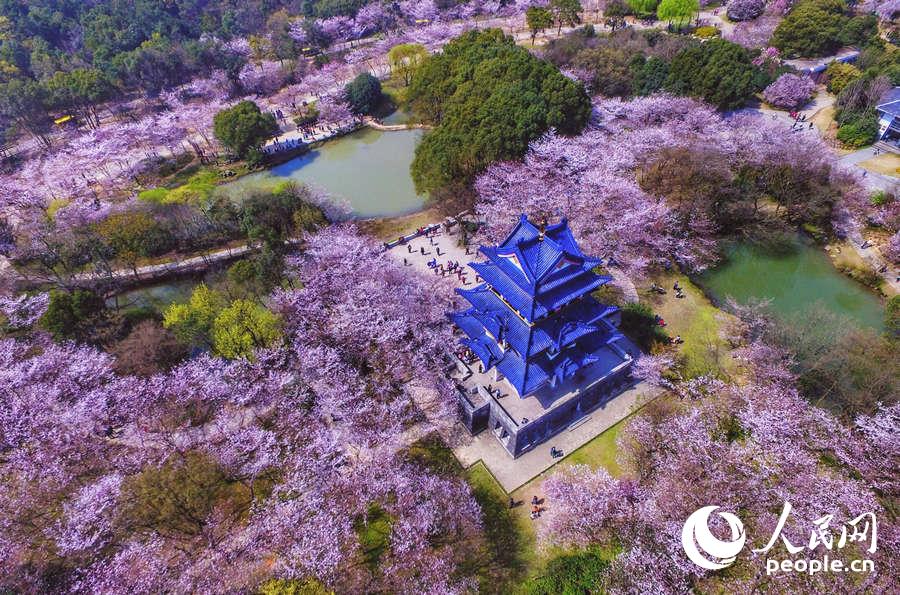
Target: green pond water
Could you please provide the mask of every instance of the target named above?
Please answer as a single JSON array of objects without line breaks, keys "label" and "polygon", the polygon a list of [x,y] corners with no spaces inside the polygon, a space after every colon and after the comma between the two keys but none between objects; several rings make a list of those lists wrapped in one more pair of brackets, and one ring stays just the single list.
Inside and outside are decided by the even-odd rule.
[{"label": "green pond water", "polygon": [[728,260],[725,264],[705,273],[698,279],[701,285],[719,301],[731,296],[740,303],[747,303],[753,299],[770,299],[773,312],[787,319],[807,314],[813,305],[818,304],[837,314],[848,318],[860,325],[880,330],[883,328],[883,306],[880,299],[869,290],[836,270],[826,254],[816,247],[798,241],[796,250],[787,254],[774,254],[752,246],[740,244],[730,246],[727,251]]},{"label": "green pond water", "polygon": [[385,132],[364,128],[359,131],[324,143],[305,154],[264,172],[248,175],[221,187],[223,192],[237,200],[250,189],[270,187],[276,183],[290,179],[320,188],[339,200],[346,200],[357,217],[399,216],[417,211],[423,207],[427,196],[416,194],[409,172],[415,147],[422,135],[420,130],[406,130]]},{"label": "green pond water", "polygon": [[170,304],[176,302],[187,302],[193,290],[200,281],[196,278],[187,277],[167,281],[127,290],[113,297],[107,298],[106,303],[108,307],[116,307],[118,298],[118,308],[149,307],[162,311]]}]

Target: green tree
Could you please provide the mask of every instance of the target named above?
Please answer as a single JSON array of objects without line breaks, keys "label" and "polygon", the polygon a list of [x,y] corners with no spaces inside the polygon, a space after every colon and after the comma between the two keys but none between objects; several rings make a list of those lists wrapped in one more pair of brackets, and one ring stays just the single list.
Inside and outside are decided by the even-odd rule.
[{"label": "green tree", "polygon": [[92,291],[88,290],[78,289],[71,291],[54,290],[50,292],[50,301],[47,309],[39,321],[39,325],[50,333],[56,341],[61,341],[70,339],[83,340],[87,337],[90,324],[105,308],[102,298]]},{"label": "green tree", "polygon": [[759,87],[758,69],[753,65],[749,52],[743,47],[723,39],[714,39],[702,44],[693,45],[680,51],[672,60],[665,85],[666,90],[676,94],[700,97],[722,109],[732,109],[743,104],[747,97],[751,96]]},{"label": "green tree", "polygon": [[552,127],[564,134],[574,134],[582,129],[590,115],[590,103],[582,86],[565,77],[550,63],[537,59],[497,29],[467,32],[446,45],[443,52],[430,57],[422,64],[411,82],[408,95],[411,107],[417,116],[437,125],[417,147],[411,171],[418,192],[428,192],[455,182],[465,183],[495,160],[520,158],[526,152],[529,143]]},{"label": "green tree", "polygon": [[669,74],[669,64],[665,61],[655,56],[653,56],[645,60],[641,60],[632,64],[634,71],[633,91],[635,95],[645,96],[650,95],[662,88]]},{"label": "green tree", "polygon": [[97,231],[102,240],[109,246],[115,256],[131,267],[137,276],[137,263],[139,259],[151,256],[165,251],[169,243],[169,235],[150,214],[144,211],[128,211],[111,215],[97,225]]},{"label": "green tree", "polygon": [[297,56],[297,42],[291,35],[291,19],[286,10],[282,9],[271,14],[266,21],[266,28],[270,45],[271,54],[275,57],[283,64],[284,60],[290,60]]},{"label": "green tree", "polygon": [[371,114],[375,112],[382,100],[382,89],[380,81],[374,76],[368,72],[360,74],[350,83],[345,88],[344,92],[352,110],[358,114]]},{"label": "green tree", "polygon": [[580,13],[583,9],[579,0],[550,0],[550,9],[557,23],[558,29],[557,35],[561,35],[561,28],[564,26],[574,26],[581,23]]},{"label": "green tree", "polygon": [[213,349],[216,354],[229,359],[234,359],[242,357],[249,358],[255,349],[270,347],[281,339],[281,322],[279,317],[257,303],[239,298],[233,302],[216,317],[212,326],[212,335]]},{"label": "green tree", "polygon": [[19,126],[46,147],[50,147],[50,140],[48,134],[50,127],[50,119],[46,109],[48,100],[45,89],[35,81],[16,78],[0,85],[0,116],[4,116],[15,122]]},{"label": "green tree", "polygon": [[842,45],[861,43],[875,32],[875,18],[867,19],[851,18],[846,15],[847,8],[842,0],[800,0],[776,28],[770,43],[789,57],[809,57],[829,55],[833,53]]},{"label": "green tree", "polygon": [[190,71],[187,67],[185,53],[182,47],[157,32],[132,51],[117,54],[111,61],[111,73],[123,86],[142,90],[148,97],[156,97],[163,89],[175,86],[190,75]]},{"label": "green tree", "polygon": [[406,86],[409,85],[415,72],[428,56],[428,52],[424,45],[413,43],[406,43],[393,46],[388,53],[388,58],[392,71],[400,75],[403,79]]},{"label": "green tree", "polygon": [[657,15],[659,19],[680,24],[690,20],[699,10],[699,4],[698,0],[661,0],[657,8]]},{"label": "green tree", "polygon": [[598,47],[581,51],[576,57],[574,64],[578,68],[591,72],[592,76],[591,86],[594,91],[605,96],[615,96],[626,97],[632,93],[633,72],[629,65],[630,61],[623,50],[609,47]]},{"label": "green tree", "polygon": [[262,242],[273,250],[282,251],[284,242],[296,232],[308,231],[325,223],[326,219],[320,209],[312,204],[309,190],[304,186],[288,182],[277,186],[270,192],[255,192],[245,198],[241,210],[241,226],[248,239]]},{"label": "green tree", "polygon": [[553,25],[553,15],[548,9],[541,7],[533,6],[526,9],[526,22],[530,32],[532,44],[534,44],[536,39],[536,35],[542,32]]},{"label": "green tree", "polygon": [[57,72],[49,79],[44,82],[50,105],[55,108],[67,111],[74,111],[89,127],[97,129],[100,125],[100,120],[96,109],[99,104],[110,99],[113,95],[114,89],[103,73],[96,69],[77,69],[69,72]]},{"label": "green tree", "polygon": [[828,91],[836,95],[851,83],[859,78],[862,73],[854,65],[836,61],[832,61],[825,70],[825,75],[827,82],[826,86]]},{"label": "green tree", "polygon": [[205,284],[200,284],[194,289],[188,303],[173,303],[164,311],[163,322],[164,327],[172,331],[181,342],[193,346],[211,345],[211,329],[216,318],[227,305],[227,301],[223,295],[208,288]]},{"label": "green tree", "polygon": [[655,16],[657,7],[659,0],[627,0],[627,2],[636,16],[643,18]]},{"label": "green tree", "polygon": [[127,529],[161,536],[168,539],[188,541],[202,535],[208,521],[215,509],[230,511],[237,519],[241,510],[247,510],[252,502],[250,489],[232,480],[211,456],[197,451],[189,451],[183,455],[171,457],[159,467],[150,464],[140,472],[123,482],[121,500],[121,521]]},{"label": "green tree", "polygon": [[222,110],[214,116],[214,133],[217,139],[226,147],[235,154],[245,158],[252,149],[258,149],[265,140],[276,134],[279,130],[275,117],[270,113],[262,113],[257,104],[249,100],[245,100],[232,107]]}]

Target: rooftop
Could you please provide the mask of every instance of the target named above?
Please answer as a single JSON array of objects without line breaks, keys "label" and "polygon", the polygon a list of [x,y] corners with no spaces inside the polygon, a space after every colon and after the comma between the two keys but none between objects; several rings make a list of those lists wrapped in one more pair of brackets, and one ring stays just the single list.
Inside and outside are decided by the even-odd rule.
[{"label": "rooftop", "polygon": [[515,389],[505,378],[499,381],[494,381],[490,370],[480,374],[476,364],[468,366],[472,374],[464,381],[457,380],[473,401],[480,402],[485,400],[483,393],[479,396],[470,392],[479,386],[490,387],[493,391],[492,399],[502,408],[516,425],[520,427],[526,425],[525,419],[532,421],[536,420],[552,409],[559,407],[599,383],[609,375],[617,371],[631,360],[631,356],[627,352],[637,353],[637,348],[627,339],[619,340],[626,349],[621,351],[614,346],[606,346],[597,352],[598,360],[582,368],[579,373],[552,387],[548,385],[523,398],[519,398]]},{"label": "rooftop", "polygon": [[900,87],[895,87],[889,91],[880,99],[880,103],[876,106],[878,110],[896,117],[900,117]]}]

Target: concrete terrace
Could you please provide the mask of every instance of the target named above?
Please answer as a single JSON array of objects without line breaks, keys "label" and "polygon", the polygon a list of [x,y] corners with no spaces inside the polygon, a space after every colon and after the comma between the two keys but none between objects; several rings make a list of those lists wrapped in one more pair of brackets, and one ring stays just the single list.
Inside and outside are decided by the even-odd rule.
[{"label": "concrete terrace", "polygon": [[[449,441],[457,458],[467,468],[481,460],[508,494],[564,459],[551,457],[550,447],[561,449],[566,456],[658,396],[659,390],[641,381],[618,395],[601,403],[598,407],[543,444],[513,459],[490,430],[485,430],[473,438],[460,423],[456,423]],[[474,247],[468,249],[459,245],[459,235],[455,227],[450,230],[442,227],[430,237],[420,236],[387,250],[388,254],[404,265],[411,274],[419,274],[431,278],[436,291],[446,292],[454,309],[463,301],[452,292],[457,287],[473,288],[477,285],[475,272],[467,267],[468,262],[483,260]],[[476,364],[469,367],[470,375],[461,383],[471,400],[484,401],[488,385],[513,420],[533,419],[550,409],[558,407],[603,379],[591,378],[590,367],[585,370],[588,382],[571,379],[550,392],[542,391],[521,400],[506,380],[495,381],[491,372],[481,373]],[[463,268],[463,274],[436,274],[428,262],[435,260],[446,267],[452,262],[458,262]],[[456,352],[456,344],[449,349]],[[435,423],[439,427],[447,423]]]}]

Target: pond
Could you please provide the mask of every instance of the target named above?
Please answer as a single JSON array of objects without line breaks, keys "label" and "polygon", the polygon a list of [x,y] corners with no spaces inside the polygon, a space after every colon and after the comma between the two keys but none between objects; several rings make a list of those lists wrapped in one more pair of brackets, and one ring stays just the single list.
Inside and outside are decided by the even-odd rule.
[{"label": "pond", "polygon": [[733,244],[726,250],[728,261],[698,278],[701,285],[717,299],[722,300],[730,296],[740,303],[746,303],[753,299],[770,299],[772,308],[776,314],[789,318],[804,314],[816,303],[835,313],[848,318],[860,325],[878,330],[883,330],[883,307],[881,301],[873,292],[842,274],[834,267],[826,254],[815,246],[798,240],[795,251],[785,254],[775,254],[746,244]]},{"label": "pond", "polygon": [[118,307],[122,309],[141,307],[149,307],[161,312],[170,304],[176,302],[186,302],[200,280],[195,278],[188,277],[169,280],[127,290],[106,300],[107,307],[115,308],[118,302]]},{"label": "pond", "polygon": [[240,195],[255,188],[264,188],[288,179],[318,187],[339,199],[346,199],[355,215],[362,218],[405,215],[422,209],[427,196],[416,194],[409,171],[415,148],[422,134],[421,130],[406,130],[385,132],[364,128],[356,132],[324,143],[307,153],[264,172],[248,175],[221,187],[232,198],[239,199]]}]

